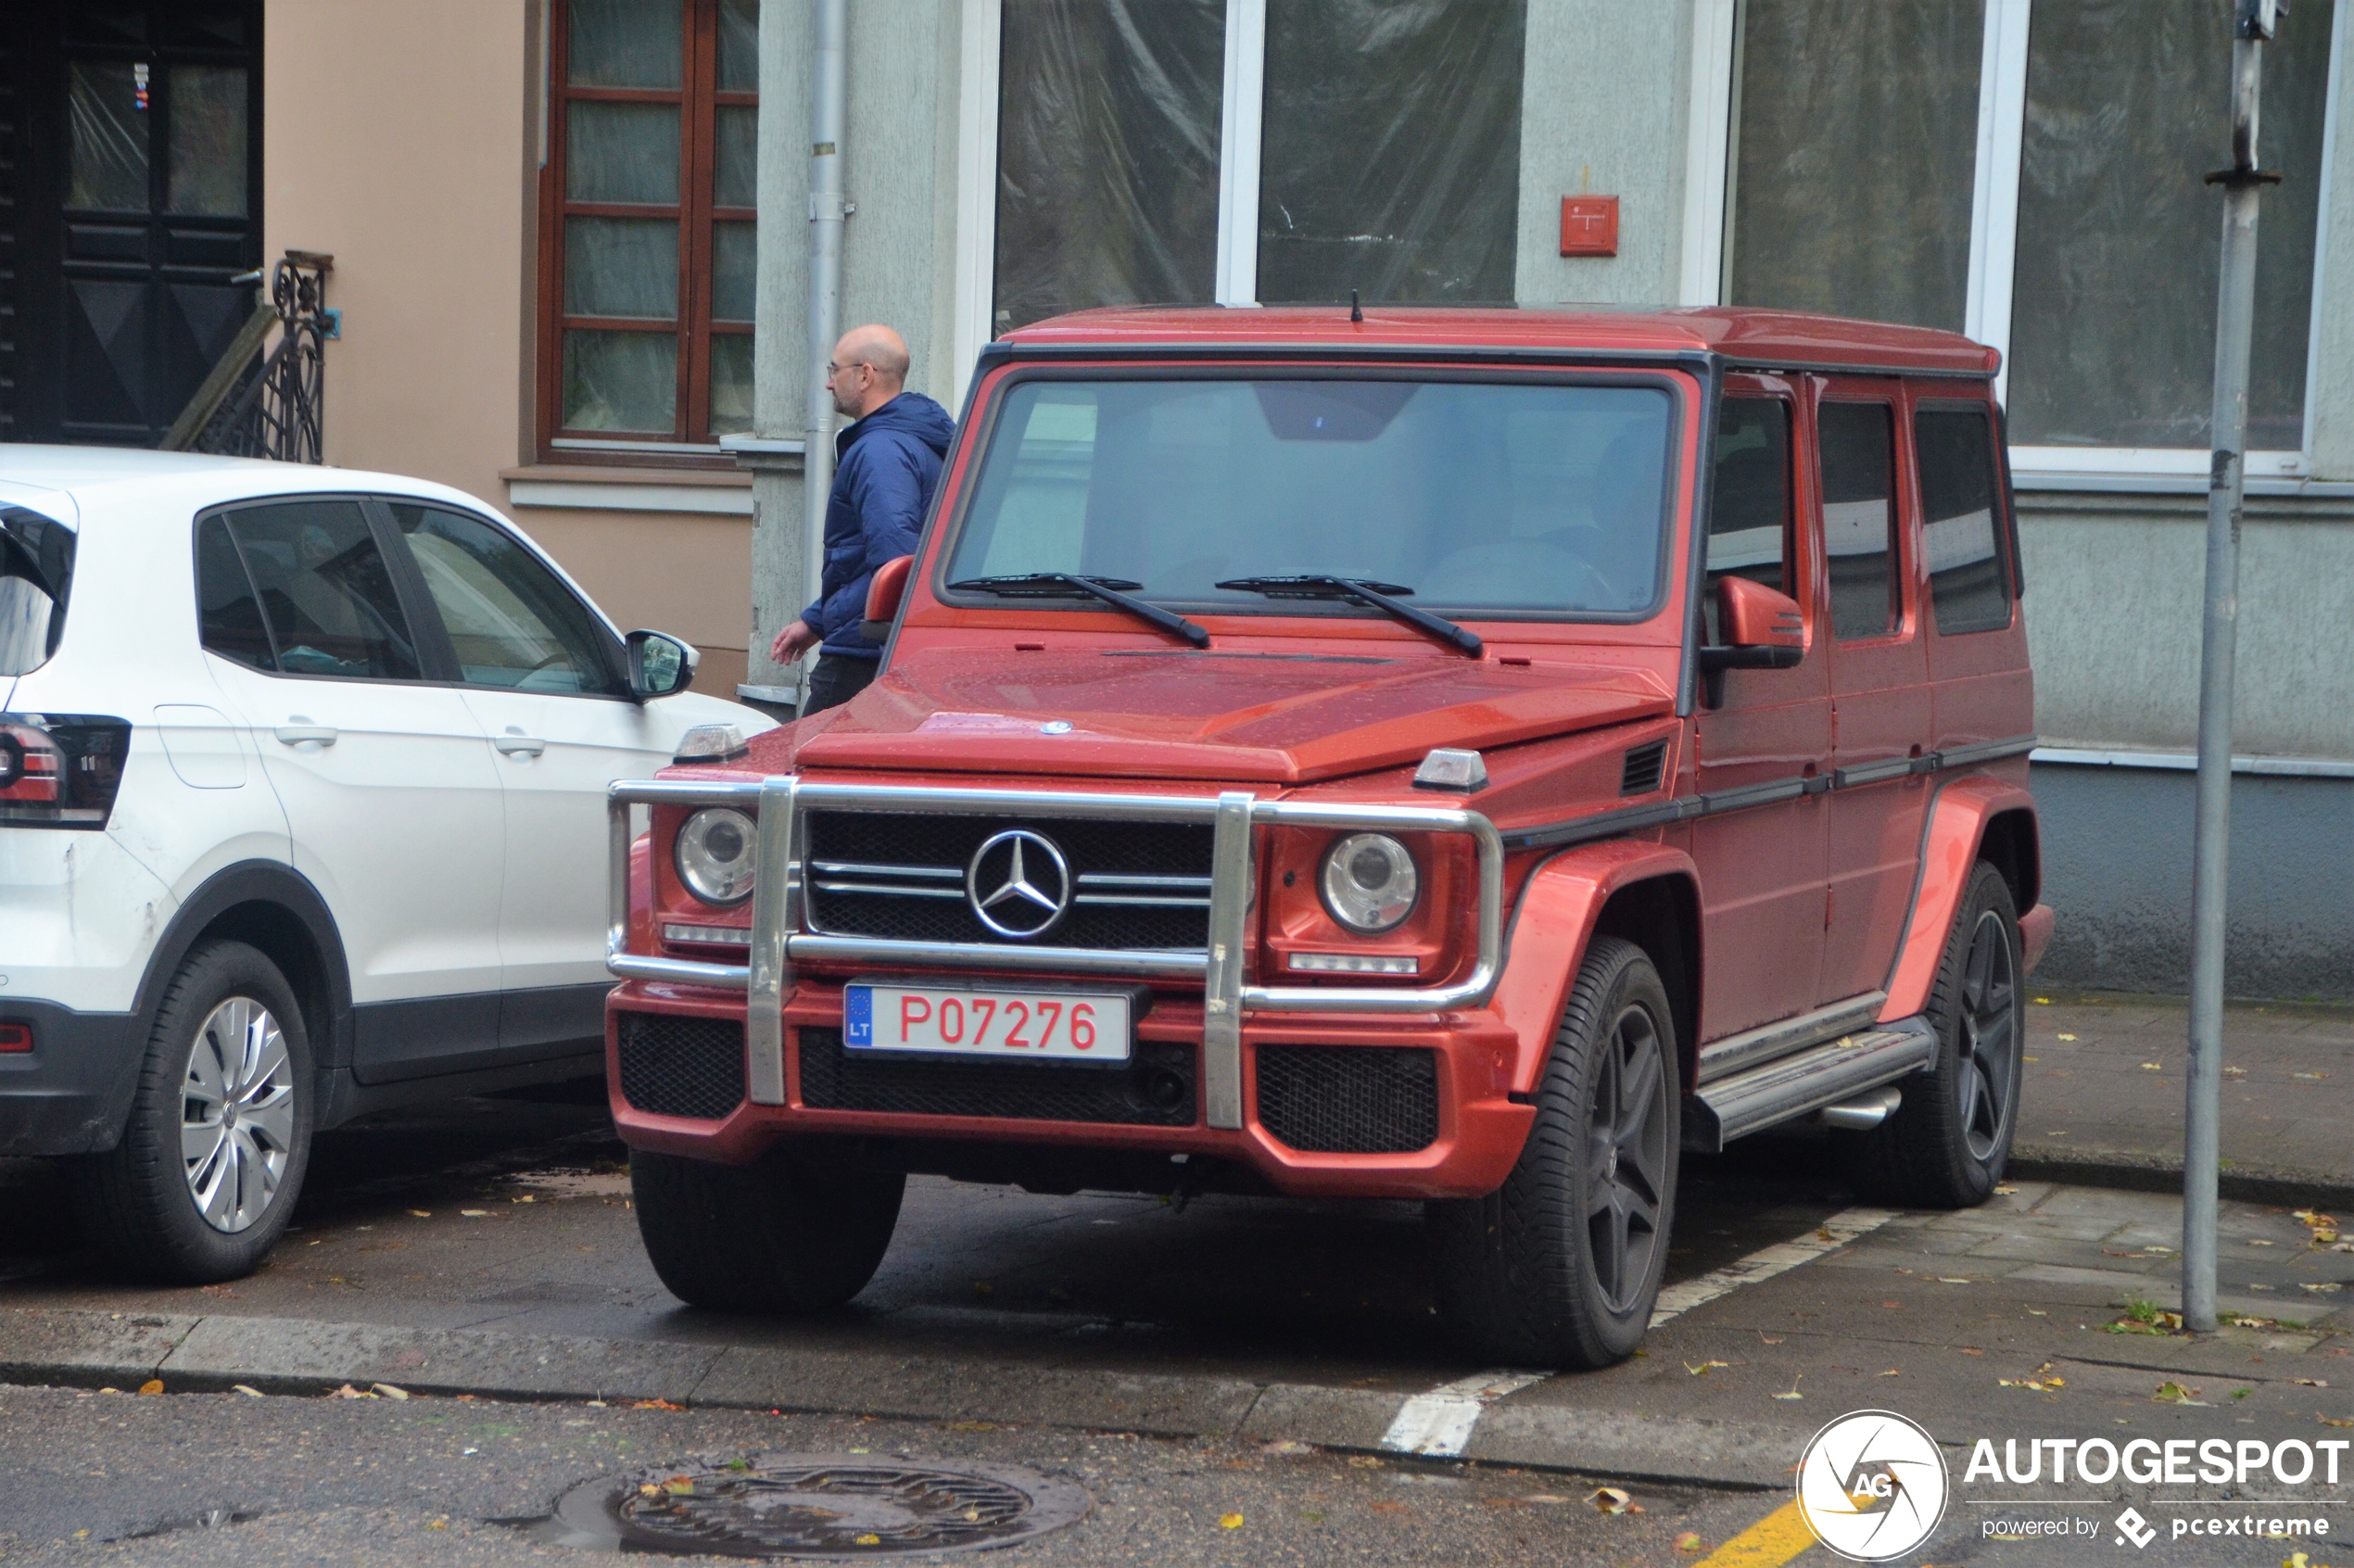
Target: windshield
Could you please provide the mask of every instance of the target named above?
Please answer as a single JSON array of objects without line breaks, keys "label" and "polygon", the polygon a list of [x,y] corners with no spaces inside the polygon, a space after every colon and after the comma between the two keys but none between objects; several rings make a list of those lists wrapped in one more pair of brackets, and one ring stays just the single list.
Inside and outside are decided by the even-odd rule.
[{"label": "windshield", "polygon": [[1375,582],[1410,592],[1416,608],[1473,618],[1635,617],[1651,613],[1662,591],[1666,464],[1674,405],[1664,386],[1403,380],[1032,378],[1005,393],[945,581],[1062,572],[1133,581],[1142,597],[1218,612],[1381,613],[1337,596],[1310,605],[1242,586],[1242,579],[1311,574]]},{"label": "windshield", "polygon": [[0,505],[0,678],[28,674],[43,665],[56,650],[62,633],[76,546],[75,532],[56,520],[24,508]]}]

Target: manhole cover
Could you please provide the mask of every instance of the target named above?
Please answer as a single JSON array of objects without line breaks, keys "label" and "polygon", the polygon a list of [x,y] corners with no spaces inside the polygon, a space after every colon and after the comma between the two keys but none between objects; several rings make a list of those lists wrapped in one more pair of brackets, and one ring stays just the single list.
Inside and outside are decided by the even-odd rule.
[{"label": "manhole cover", "polygon": [[1073,1523],[1092,1500],[1079,1486],[1006,1466],[942,1466],[884,1456],[766,1454],[723,1465],[706,1463],[588,1483],[567,1493],[557,1505],[554,1524],[570,1544],[624,1550],[761,1558],[791,1557],[850,1558],[988,1549],[1023,1540]]}]

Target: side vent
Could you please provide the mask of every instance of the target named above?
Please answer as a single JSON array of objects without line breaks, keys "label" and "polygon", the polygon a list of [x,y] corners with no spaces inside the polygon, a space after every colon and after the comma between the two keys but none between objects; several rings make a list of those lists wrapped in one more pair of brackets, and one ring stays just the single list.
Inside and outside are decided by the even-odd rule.
[{"label": "side vent", "polygon": [[1621,790],[1622,796],[1633,796],[1652,792],[1661,788],[1668,741],[1664,738],[1629,750],[1624,757]]}]

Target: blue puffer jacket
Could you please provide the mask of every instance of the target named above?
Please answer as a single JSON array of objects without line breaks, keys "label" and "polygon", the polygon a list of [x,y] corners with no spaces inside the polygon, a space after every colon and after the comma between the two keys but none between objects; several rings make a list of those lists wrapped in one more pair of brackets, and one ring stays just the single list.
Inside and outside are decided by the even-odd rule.
[{"label": "blue puffer jacket", "polygon": [[904,392],[836,436],[837,464],[824,529],[825,560],[820,594],[801,617],[821,633],[823,652],[866,659],[879,659],[881,650],[860,635],[870,580],[877,568],[896,557],[913,554],[956,426],[939,403],[919,393]]}]

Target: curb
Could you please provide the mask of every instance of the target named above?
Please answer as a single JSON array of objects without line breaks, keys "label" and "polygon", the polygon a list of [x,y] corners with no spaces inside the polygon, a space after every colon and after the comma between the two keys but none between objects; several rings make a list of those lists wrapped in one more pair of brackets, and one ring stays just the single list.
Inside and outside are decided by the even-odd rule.
[{"label": "curb", "polygon": [[[2024,1144],[2018,1144],[2006,1169],[2006,1179],[2044,1181],[2130,1191],[2181,1194],[2184,1165],[2178,1155]],[[2354,1208],[2354,1176],[2226,1159],[2219,1174],[2219,1195],[2226,1200],[2281,1207]]]},{"label": "curb", "polygon": [[[791,1352],[753,1347],[513,1334],[252,1317],[203,1317],[25,1309],[0,1312],[0,1382],[132,1388],[158,1377],[178,1392],[224,1392],[238,1383],[266,1393],[312,1397],[339,1384],[393,1383],[411,1393],[525,1400],[659,1399],[678,1405],[1124,1431],[1160,1436],[1223,1435],[1262,1442],[1288,1440],[1413,1463],[1382,1441],[1412,1394],[1223,1378],[982,1363],[956,1365],[953,1378],[903,1356]],[[1641,1417],[1551,1404],[1488,1406],[1460,1455],[1462,1460],[1630,1480],[1750,1491],[1787,1486],[1791,1435],[1729,1422]]]}]

